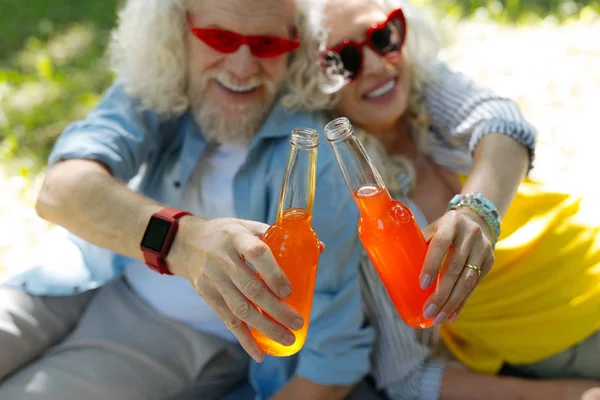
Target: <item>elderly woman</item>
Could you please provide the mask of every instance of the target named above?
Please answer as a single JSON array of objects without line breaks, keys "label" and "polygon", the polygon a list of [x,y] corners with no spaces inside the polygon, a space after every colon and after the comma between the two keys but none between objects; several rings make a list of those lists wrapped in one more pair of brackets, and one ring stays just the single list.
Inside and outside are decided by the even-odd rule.
[{"label": "elderly woman", "polygon": [[579,198],[547,190],[541,185],[524,178],[533,160],[535,131],[524,119],[515,103],[479,87],[463,75],[452,72],[437,60],[437,42],[430,26],[410,5],[388,0],[331,0],[307,5],[306,11],[316,45],[306,56],[306,64],[293,75],[286,106],[309,110],[330,109],[333,116],[347,116],[351,121],[393,196],[409,206],[429,239],[429,248],[421,276],[421,287],[429,287],[442,267],[443,256],[447,256],[437,289],[424,306],[424,317],[433,317],[448,350],[471,371],[430,358],[430,349],[417,341],[417,333],[402,323],[369,260],[365,257],[361,271],[365,301],[369,316],[379,335],[373,358],[375,383],[393,399],[464,399],[579,398],[598,382],[579,380],[540,381],[484,376],[503,373],[540,378],[600,378],[600,241],[597,226],[585,221]]}]

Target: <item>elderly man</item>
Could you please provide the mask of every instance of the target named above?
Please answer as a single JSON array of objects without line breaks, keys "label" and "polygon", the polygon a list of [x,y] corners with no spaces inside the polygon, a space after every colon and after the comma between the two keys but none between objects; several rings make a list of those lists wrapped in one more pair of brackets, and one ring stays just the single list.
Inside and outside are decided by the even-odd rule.
[{"label": "elderly man", "polygon": [[[249,332],[246,322],[284,345],[294,343],[293,332],[309,322],[281,301],[294,290],[260,237],[276,216],[278,198],[288,151],[290,130],[298,126],[322,129],[324,122],[319,116],[285,113],[278,100],[288,68],[294,68],[294,54],[302,28],[297,21],[293,0],[129,0],[123,9],[110,51],[119,79],[85,120],[72,124],[60,137],[50,157],[50,166],[36,206],[40,216],[69,230],[69,240],[48,246],[37,265],[9,276],[0,292],[0,399],[145,399],[169,397],[194,384],[203,399],[217,398],[247,378],[248,354],[256,361],[249,378],[260,397],[327,399],[343,398],[367,372],[372,333],[364,325],[357,273],[360,246],[356,234],[357,213],[330,151],[319,153],[313,225],[326,247],[321,256],[307,343],[297,357],[265,359]],[[264,279],[262,283],[242,260],[249,260]],[[258,305],[278,322],[265,317],[251,303]],[[165,257],[157,259],[151,254],[162,251]]]}]

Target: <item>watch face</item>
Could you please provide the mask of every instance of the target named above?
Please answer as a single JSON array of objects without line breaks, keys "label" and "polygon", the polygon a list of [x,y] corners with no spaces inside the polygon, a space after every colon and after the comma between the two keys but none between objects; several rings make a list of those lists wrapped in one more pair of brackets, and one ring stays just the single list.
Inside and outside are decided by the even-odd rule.
[{"label": "watch face", "polygon": [[171,222],[162,219],[154,216],[152,216],[150,220],[145,233],[142,240],[141,245],[147,248],[156,252],[160,252],[162,248],[164,242],[171,226]]}]

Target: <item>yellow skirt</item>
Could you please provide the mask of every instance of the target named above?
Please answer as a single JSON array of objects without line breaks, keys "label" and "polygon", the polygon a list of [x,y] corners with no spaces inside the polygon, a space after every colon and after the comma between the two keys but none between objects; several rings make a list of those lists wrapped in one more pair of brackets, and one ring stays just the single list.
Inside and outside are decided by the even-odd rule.
[{"label": "yellow skirt", "polygon": [[502,221],[502,233],[495,252],[496,260],[491,272],[480,283],[454,323],[441,326],[441,336],[446,346],[460,361],[475,371],[490,374],[496,374],[505,362],[515,365],[534,363],[573,346],[600,329],[600,206],[590,209],[576,196],[549,190],[541,184],[527,180],[520,186],[517,196]]}]

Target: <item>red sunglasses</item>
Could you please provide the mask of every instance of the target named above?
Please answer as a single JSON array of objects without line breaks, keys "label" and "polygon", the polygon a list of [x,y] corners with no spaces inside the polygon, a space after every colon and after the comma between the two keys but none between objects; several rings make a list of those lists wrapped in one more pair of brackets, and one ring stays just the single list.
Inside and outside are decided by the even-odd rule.
[{"label": "red sunglasses", "polygon": [[366,45],[379,55],[388,57],[397,55],[404,44],[406,35],[406,20],[402,9],[396,9],[389,14],[386,20],[378,24],[373,25],[367,30],[365,38],[362,42],[358,43],[352,40],[345,40],[333,47],[327,49],[322,55],[322,62],[327,74],[340,74],[350,80],[355,79],[361,71],[363,62],[363,47]]},{"label": "red sunglasses", "polygon": [[291,39],[286,39],[274,36],[263,35],[249,36],[243,35],[227,30],[216,28],[198,28],[193,26],[190,14],[186,12],[186,18],[191,32],[199,39],[212,48],[222,53],[228,54],[237,51],[241,45],[248,45],[253,55],[259,58],[267,58],[274,57],[288,53],[298,48],[300,43],[297,38]]}]

